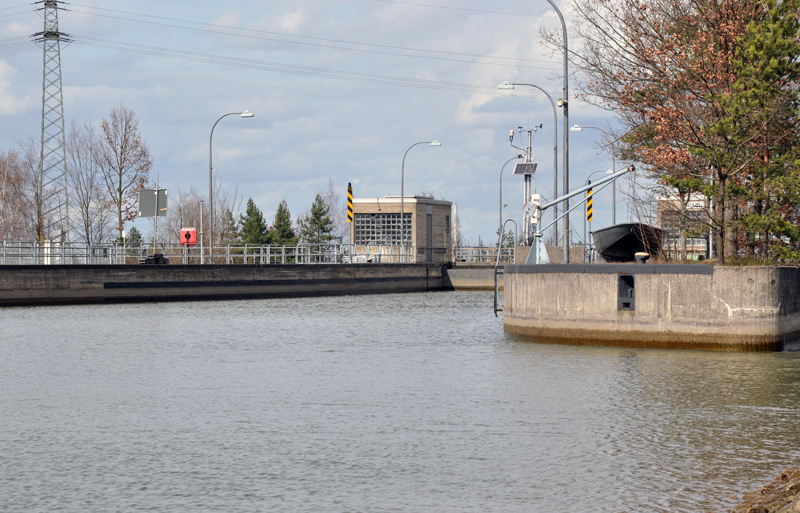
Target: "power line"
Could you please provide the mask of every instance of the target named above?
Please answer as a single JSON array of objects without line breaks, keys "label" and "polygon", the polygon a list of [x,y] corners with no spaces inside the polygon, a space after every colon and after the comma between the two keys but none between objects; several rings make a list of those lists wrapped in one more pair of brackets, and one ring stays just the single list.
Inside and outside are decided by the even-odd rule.
[{"label": "power line", "polygon": [[[86,36],[73,36],[73,42],[85,46],[157,56],[173,59],[292,74],[316,76],[325,78],[408,87],[487,94],[494,96],[504,96],[508,93],[498,92],[495,87],[489,86],[409,78],[385,75],[351,72],[333,69],[284,64],[273,62],[225,56],[97,38]],[[165,17],[78,5],[78,7],[181,23],[210,26],[243,32],[262,33],[340,43],[448,55],[506,60],[511,58],[488,56],[431,50],[424,50],[395,46],[371,44],[284,34],[272,32],[201,23]],[[257,39],[276,40],[269,38],[211,30],[203,28],[194,28],[152,21],[145,21],[84,11],[69,10],[73,12],[159,26]],[[354,48],[340,48],[347,50],[425,58],[439,60],[501,66],[511,66],[507,64],[467,61],[442,57],[417,56]],[[6,40],[0,40],[0,49],[17,47],[28,43],[21,38],[11,38]],[[520,97],[545,98],[545,96],[534,92],[517,94],[513,95]],[[305,43],[277,39],[276,41],[334,48],[328,45]],[[528,62],[537,62],[529,59],[519,59]],[[532,66],[520,66],[516,67],[535,68]]]},{"label": "power line", "polygon": [[[240,28],[216,24],[211,24],[167,17],[81,5],[75,5],[81,8],[152,19],[164,21],[150,21],[88,11],[83,11],[70,8],[72,12],[94,16],[164,27],[253,39],[287,43],[291,44],[390,55],[439,60],[443,60],[500,66],[511,66],[535,69],[549,69],[549,67],[520,65],[515,63],[522,62],[551,64],[550,61],[510,57],[495,56],[406,47],[335,39],[322,38],[313,36],[297,35],[261,30]],[[412,55],[386,51],[395,50],[453,57],[438,57],[422,55]],[[485,59],[501,62],[478,62],[451,58],[454,57]],[[379,48],[384,50],[374,50],[367,48],[360,48],[333,46],[329,43]],[[266,37],[263,35],[276,36],[317,41],[322,43],[305,42],[273,37]],[[205,27],[213,27],[226,30],[211,30],[207,28],[188,27],[165,22],[180,23]]]},{"label": "power line", "polygon": [[[352,72],[327,68],[311,67],[218,55],[110,40],[77,35],[72,35],[73,44],[163,57],[188,61],[214,64],[240,68],[260,70],[361,82],[408,87],[487,94],[495,96],[503,96],[508,94],[500,91],[494,86],[457,83],[375,74]],[[514,94],[520,97],[545,98],[543,94],[531,93]]]},{"label": "power line", "polygon": [[539,15],[507,12],[459,7],[446,6],[427,4],[415,3],[396,0],[370,0],[375,2],[393,4],[397,4],[436,9],[451,10],[455,11],[472,12],[487,14],[492,14],[516,16],[529,17],[542,17]]},{"label": "power line", "polygon": [[28,10],[24,10],[26,11],[21,11],[16,13],[6,14],[4,14],[0,15],[0,18],[8,18],[16,16],[19,16],[23,14],[27,14],[31,11]]},{"label": "power line", "polygon": [[0,39],[0,49],[3,49],[19,47],[27,45],[30,43],[30,38],[27,36],[18,36],[12,38]]},{"label": "power line", "polygon": [[19,4],[21,5],[12,6],[8,7],[0,8],[0,11],[5,11],[19,8],[26,7],[24,8],[29,8],[31,4]]}]

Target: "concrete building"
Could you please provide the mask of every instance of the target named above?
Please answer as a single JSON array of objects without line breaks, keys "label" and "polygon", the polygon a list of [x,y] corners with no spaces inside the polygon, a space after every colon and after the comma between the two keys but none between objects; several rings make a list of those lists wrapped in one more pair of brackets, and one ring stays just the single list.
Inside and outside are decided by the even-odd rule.
[{"label": "concrete building", "polygon": [[401,222],[401,196],[387,196],[383,198],[353,198],[353,221],[350,228],[351,241],[357,254],[362,254],[372,261],[377,260],[384,263],[444,263],[448,261],[452,244],[452,202],[421,196],[404,196],[402,208],[405,222]]}]

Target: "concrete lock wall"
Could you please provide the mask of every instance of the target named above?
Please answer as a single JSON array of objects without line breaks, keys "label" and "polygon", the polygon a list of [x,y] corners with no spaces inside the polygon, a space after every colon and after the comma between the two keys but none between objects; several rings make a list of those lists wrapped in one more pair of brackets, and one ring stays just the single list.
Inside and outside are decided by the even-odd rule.
[{"label": "concrete lock wall", "polygon": [[[495,268],[493,265],[460,265],[450,268],[445,268],[444,280],[445,286],[452,290],[494,290]],[[503,277],[501,273],[498,277],[498,286],[501,291],[503,288]]]},{"label": "concrete lock wall", "polygon": [[442,265],[417,264],[375,265],[367,264],[319,264],[315,265],[234,265],[217,266],[181,265],[35,266],[0,266],[0,306],[139,301],[159,301],[283,297],[412,292],[444,290]]},{"label": "concrete lock wall", "polygon": [[[796,342],[800,333],[800,294],[798,269],[785,267],[716,267],[701,265],[615,265],[611,264],[555,265],[539,266],[507,266],[505,271],[504,326],[507,331],[542,341],[573,343],[599,343],[645,347],[683,347],[713,349],[779,350]],[[629,309],[620,309],[620,276],[631,276],[634,287]]]}]

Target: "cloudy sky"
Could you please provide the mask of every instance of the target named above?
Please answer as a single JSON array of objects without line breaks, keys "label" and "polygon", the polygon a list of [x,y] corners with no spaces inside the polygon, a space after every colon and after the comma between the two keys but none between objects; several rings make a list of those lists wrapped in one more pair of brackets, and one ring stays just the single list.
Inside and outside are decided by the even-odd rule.
[{"label": "cloudy sky", "polygon": [[[465,242],[495,242],[498,223],[498,190],[501,165],[518,152],[509,146],[509,129],[544,125],[535,135],[533,153],[540,166],[533,187],[547,199],[553,195],[553,116],[550,101],[537,89],[497,90],[504,80],[533,83],[548,91],[555,100],[562,96],[561,55],[552,56],[539,39],[539,28],[561,28],[555,12],[545,0],[494,2],[471,0],[418,0],[168,1],[76,0],[59,12],[60,30],[72,40],[61,48],[65,122],[98,122],[119,104],[135,110],[155,161],[153,175],[172,195],[193,188],[207,195],[209,134],[213,124],[222,114],[250,109],[255,118],[227,117],[218,124],[213,135],[214,173],[227,189],[237,188],[245,202],[251,196],[270,221],[281,199],[285,198],[294,217],[309,209],[316,193],[326,191],[330,179],[344,198],[348,181],[353,183],[355,197],[380,197],[400,194],[400,163],[407,148],[418,141],[440,140],[442,147],[415,146],[405,160],[405,194],[433,193],[435,197],[456,203]],[[28,137],[39,140],[41,119],[42,49],[28,37],[43,30],[42,5],[1,0],[0,15],[0,149],[9,150]],[[582,185],[589,173],[610,167],[610,156],[598,146],[603,134],[593,130],[570,133],[570,186]],[[522,221],[522,177],[513,176],[507,166],[503,181],[504,216]],[[570,122],[607,128],[612,121],[609,114],[575,99],[570,89]],[[595,198],[595,228],[610,223],[610,191],[606,189]],[[562,171],[561,109],[558,113],[558,168]],[[583,230],[582,214],[574,214],[571,222],[579,237]],[[618,193],[617,221],[626,220],[627,211]]]}]

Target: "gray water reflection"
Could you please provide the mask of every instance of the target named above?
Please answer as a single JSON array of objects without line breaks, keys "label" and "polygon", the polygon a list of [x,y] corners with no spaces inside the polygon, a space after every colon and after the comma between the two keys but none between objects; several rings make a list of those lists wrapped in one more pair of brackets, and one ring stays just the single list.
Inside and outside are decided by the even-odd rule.
[{"label": "gray water reflection", "polygon": [[800,432],[800,353],[722,353],[529,344],[508,338],[491,312],[492,294],[469,292],[256,301],[0,309],[0,511],[400,511],[405,512],[726,511],[741,491],[759,487],[786,466],[798,463]]}]

